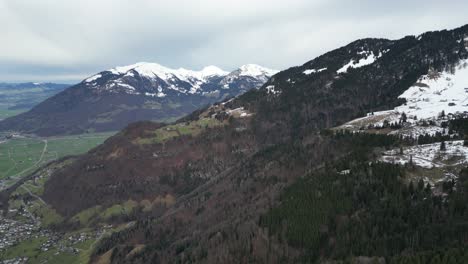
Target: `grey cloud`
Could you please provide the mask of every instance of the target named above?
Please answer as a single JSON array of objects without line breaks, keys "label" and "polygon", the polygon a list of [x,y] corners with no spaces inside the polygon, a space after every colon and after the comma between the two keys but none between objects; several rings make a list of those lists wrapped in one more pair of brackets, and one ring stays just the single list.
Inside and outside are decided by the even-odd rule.
[{"label": "grey cloud", "polygon": [[328,0],[244,0],[230,1],[208,0],[197,1],[185,0],[160,1],[150,0],[43,0],[39,1],[19,0],[0,0],[0,33],[2,37],[0,44],[0,81],[30,81],[59,80],[76,81],[95,72],[112,67],[143,61],[157,62],[170,67],[181,67],[198,69],[211,64],[230,70],[242,64],[255,63],[274,68],[282,69],[303,63],[324,52],[346,44],[358,38],[369,37],[398,38],[408,34],[418,34],[428,30],[458,27],[468,22],[464,13],[468,6],[467,2],[455,0],[448,2],[429,0],[424,1]]}]

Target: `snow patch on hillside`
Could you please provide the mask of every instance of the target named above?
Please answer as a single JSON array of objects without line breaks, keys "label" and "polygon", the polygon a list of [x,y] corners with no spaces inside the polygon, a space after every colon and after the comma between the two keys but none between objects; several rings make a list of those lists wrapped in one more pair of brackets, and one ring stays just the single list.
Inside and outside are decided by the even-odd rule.
[{"label": "snow patch on hillside", "polygon": [[393,135],[401,135],[405,137],[417,138],[421,136],[427,135],[434,136],[438,134],[443,135],[448,135],[448,129],[445,129],[439,126],[430,125],[428,126],[411,125],[407,126],[404,126],[400,129],[393,131],[388,134]]},{"label": "snow patch on hillside", "polygon": [[161,92],[155,93],[150,93],[146,92],[145,95],[148,96],[153,97],[157,97],[161,98],[166,96],[167,95]]},{"label": "snow patch on hillside", "polygon": [[94,75],[86,79],[85,82],[92,82],[102,77],[102,76],[101,74],[98,74]]},{"label": "snow patch on hillside", "polygon": [[244,107],[238,107],[240,108],[231,109],[227,110],[226,113],[234,117],[239,118],[243,118],[252,116],[252,113],[249,113],[246,109],[245,111]]},{"label": "snow patch on hillside", "polygon": [[373,63],[379,58],[383,55],[380,52],[378,56],[376,56],[372,53],[370,53],[364,58],[363,58],[356,62],[355,60],[352,60],[337,71],[337,73],[345,73],[347,72],[349,68],[359,68],[364,66],[369,65]]},{"label": "snow patch on hillside", "polygon": [[[398,123],[402,117],[404,112],[407,117],[406,124],[399,130],[392,133],[416,136],[427,133],[432,135],[443,130],[440,126],[441,121],[447,116],[463,116],[468,114],[468,60],[462,60],[450,72],[440,72],[430,71],[428,75],[421,76],[417,82],[398,97],[405,99],[406,103],[391,110],[381,111],[367,114],[367,116],[353,120],[340,127],[350,129],[356,129],[381,126],[385,123]],[[437,125],[430,126],[420,126],[421,121],[431,121]]]},{"label": "snow patch on hillside", "polygon": [[317,73],[327,70],[327,68],[323,68],[319,69],[309,69],[302,72],[306,75],[309,75],[313,73]]},{"label": "snow patch on hillside", "polygon": [[116,82],[117,85],[121,87],[123,87],[129,90],[133,91],[137,90],[132,86],[124,83],[118,82]]},{"label": "snow patch on hillside", "polygon": [[266,89],[268,94],[276,95],[281,93],[281,91],[277,90],[276,89],[274,85],[269,85],[264,88]]},{"label": "snow patch on hillside", "polygon": [[439,73],[435,72],[421,77],[418,82],[403,93],[399,98],[407,99],[407,103],[394,109],[399,112],[404,112],[408,115],[415,116],[420,119],[425,119],[437,117],[443,110],[445,114],[452,113],[462,113],[468,110],[468,63],[465,59],[456,68],[454,73],[445,72]]},{"label": "snow patch on hillside", "polygon": [[382,161],[391,163],[402,164],[400,165],[408,164],[412,159],[413,164],[417,166],[429,169],[434,168],[442,168],[448,166],[468,165],[468,147],[463,145],[463,140],[459,140],[457,141],[445,141],[446,151],[440,150],[441,143],[437,143],[414,146],[403,149],[403,154],[401,154],[399,149],[390,150],[385,152],[381,158]]}]

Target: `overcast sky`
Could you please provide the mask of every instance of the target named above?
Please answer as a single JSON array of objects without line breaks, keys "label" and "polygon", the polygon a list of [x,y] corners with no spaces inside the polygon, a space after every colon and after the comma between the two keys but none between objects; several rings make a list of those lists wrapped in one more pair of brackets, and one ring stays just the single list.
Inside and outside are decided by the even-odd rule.
[{"label": "overcast sky", "polygon": [[94,73],[119,65],[126,65],[141,61],[156,62],[172,68],[182,67],[197,70],[207,65],[215,65],[227,70],[232,70],[243,64],[254,63],[279,70],[304,63],[325,52],[344,45],[359,38],[370,37],[400,38],[406,35],[415,35],[425,31],[459,27],[468,23],[468,0],[414,0],[197,0],[17,0],[0,0],[0,82],[39,81],[76,82]]}]

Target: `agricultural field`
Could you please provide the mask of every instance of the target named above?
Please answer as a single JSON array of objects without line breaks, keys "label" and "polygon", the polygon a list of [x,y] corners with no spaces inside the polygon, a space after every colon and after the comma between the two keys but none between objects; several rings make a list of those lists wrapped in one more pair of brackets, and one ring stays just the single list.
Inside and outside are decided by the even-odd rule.
[{"label": "agricultural field", "polygon": [[9,109],[2,109],[0,106],[0,120],[6,119],[6,118],[17,115],[28,110],[29,109],[17,109],[13,110]]},{"label": "agricultural field", "polygon": [[37,138],[17,137],[5,140],[0,140],[0,181],[13,181],[24,176],[38,168],[42,165],[50,161],[69,155],[75,155],[84,153],[100,144],[115,132],[109,132],[107,133],[96,133],[83,135],[43,138]]},{"label": "agricultural field", "polygon": [[225,125],[225,122],[222,122],[214,118],[203,118],[198,120],[184,123],[179,123],[165,126],[154,131],[153,137],[146,138],[140,139],[142,138],[137,139],[135,143],[140,144],[147,144],[160,143],[182,135],[190,135],[194,136],[197,135],[207,128],[211,128]]}]

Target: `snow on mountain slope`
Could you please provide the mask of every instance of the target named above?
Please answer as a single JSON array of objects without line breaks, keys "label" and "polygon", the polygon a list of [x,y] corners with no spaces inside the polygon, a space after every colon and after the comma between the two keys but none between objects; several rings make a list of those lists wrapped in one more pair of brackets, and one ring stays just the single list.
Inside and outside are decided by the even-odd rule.
[{"label": "snow on mountain slope", "polygon": [[337,71],[337,73],[345,73],[347,72],[349,68],[359,68],[364,66],[369,65],[373,63],[379,58],[382,56],[382,53],[379,53],[378,56],[375,56],[374,53],[370,52],[362,52],[366,54],[366,57],[363,58],[356,62],[355,60],[352,60]]},{"label": "snow on mountain slope", "polygon": [[247,64],[240,67],[236,70],[230,73],[223,78],[220,83],[224,89],[229,89],[232,85],[234,83],[241,78],[245,78],[245,80],[253,80],[259,83],[264,83],[272,76],[279,71],[267,68],[254,64]]},{"label": "snow on mountain slope", "polygon": [[270,69],[254,64],[247,64],[245,65],[244,65],[239,68],[240,72],[239,75],[242,76],[249,76],[253,77],[264,76],[271,76],[277,73],[279,71]]},{"label": "snow on mountain slope", "polygon": [[390,150],[385,152],[382,157],[382,161],[386,162],[402,164],[403,165],[410,162],[411,158],[414,165],[429,169],[434,167],[439,168],[445,167],[449,165],[452,166],[464,165],[468,164],[468,147],[464,146],[464,140],[458,140],[456,141],[449,141],[445,142],[446,150],[441,150],[440,147],[441,143],[439,142],[431,144],[427,144],[408,147],[403,150],[401,154],[399,149]]},{"label": "snow on mountain slope", "polygon": [[327,68],[322,68],[320,69],[308,69],[302,72],[304,73],[302,74],[309,75],[313,73],[317,73],[327,70]]},{"label": "snow on mountain slope", "polygon": [[101,74],[98,74],[94,75],[86,79],[85,82],[92,82],[102,77],[102,76]]},{"label": "snow on mountain slope", "polygon": [[121,92],[129,94],[163,97],[171,93],[180,94],[197,94],[207,96],[214,96],[220,93],[219,89],[240,89],[242,92],[252,88],[257,88],[267,81],[276,71],[253,64],[243,65],[238,69],[230,73],[223,70],[215,66],[208,66],[199,71],[195,71],[182,68],[177,69],[173,69],[154,63],[141,62],[132,65],[116,67],[89,77],[82,82],[87,86],[102,91],[117,93]]},{"label": "snow on mountain slope", "polygon": [[464,140],[458,140],[454,141],[449,141],[445,142],[445,150],[441,150],[441,142],[406,147],[402,149],[394,149],[383,152],[380,161],[390,163],[404,165],[411,165],[421,168],[428,173],[421,173],[418,178],[412,180],[416,181],[422,178],[426,184],[429,183],[433,188],[442,182],[457,178],[456,173],[462,168],[468,166],[468,147],[464,145]]},{"label": "snow on mountain slope", "polygon": [[399,96],[407,100],[406,104],[398,107],[394,110],[404,112],[408,115],[424,119],[436,117],[444,110],[446,114],[451,113],[462,113],[468,110],[468,61],[463,61],[456,68],[454,73],[444,72],[441,73],[433,72],[421,77],[419,81],[413,86]]},{"label": "snow on mountain slope", "polygon": [[204,68],[200,71],[195,71],[184,69],[185,68],[173,69],[169,68],[156,63],[152,63],[141,62],[132,65],[119,67],[108,70],[112,73],[118,75],[126,74],[130,71],[136,71],[140,76],[144,76],[150,78],[158,77],[166,81],[171,79],[175,77],[181,80],[185,80],[196,79],[203,80],[209,77],[216,76],[223,76],[228,74],[228,73],[215,66],[209,66]]},{"label": "snow on mountain slope", "polygon": [[[406,116],[406,122],[412,128],[404,127],[399,131],[393,132],[406,135],[417,136],[423,134],[434,134],[443,130],[440,126],[440,121],[443,121],[447,115],[463,115],[468,113],[468,60],[462,60],[448,71],[438,72],[431,70],[427,75],[421,76],[417,82],[398,97],[403,99],[407,102],[391,110],[368,113],[366,117],[359,118],[349,122],[341,127],[346,128],[357,129],[371,126],[376,127],[380,127],[387,123],[398,123],[402,118],[403,112]],[[425,120],[429,120],[436,125],[422,127],[417,125]]]}]

